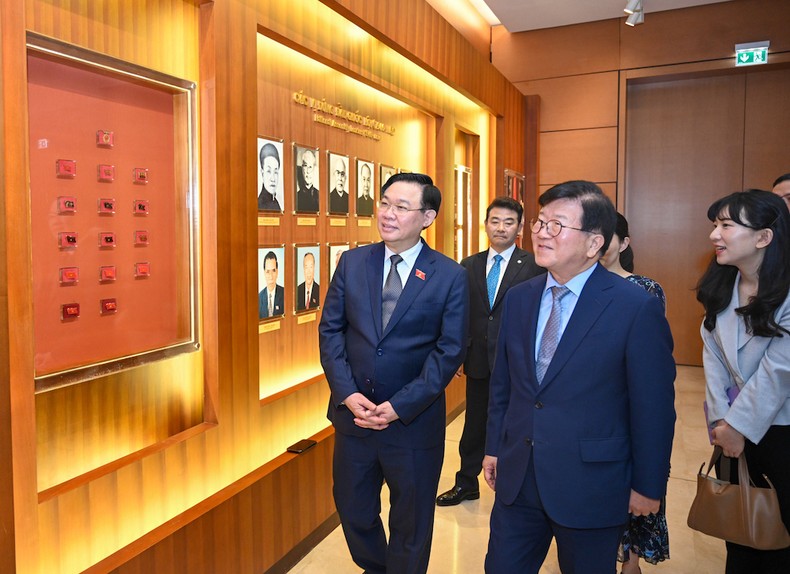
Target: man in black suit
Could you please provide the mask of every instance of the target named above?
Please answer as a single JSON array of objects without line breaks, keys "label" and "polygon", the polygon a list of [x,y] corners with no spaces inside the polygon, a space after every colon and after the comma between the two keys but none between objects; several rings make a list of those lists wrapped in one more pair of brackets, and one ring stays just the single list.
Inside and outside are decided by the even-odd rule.
[{"label": "man in black suit", "polygon": [[332,171],[334,179],[334,186],[329,195],[329,212],[332,214],[348,214],[349,210],[348,201],[349,195],[346,188],[347,176],[347,171],[345,162],[342,157],[336,157],[333,162]]},{"label": "man in black suit", "polygon": [[319,307],[320,297],[319,284],[314,281],[315,275],[315,258],[313,254],[309,252],[304,255],[303,260],[304,282],[298,285],[297,292],[297,310],[302,310]]},{"label": "man in black suit", "polygon": [[318,190],[312,183],[318,179],[318,171],[315,153],[309,149],[303,149],[301,156],[301,164],[297,170],[297,180],[296,211],[303,212],[319,212],[319,199]]},{"label": "man in black suit", "polygon": [[277,257],[273,251],[270,251],[265,255],[263,267],[266,286],[259,294],[259,320],[284,314],[284,288],[276,283],[279,271]]},{"label": "man in black suit", "polygon": [[[436,502],[438,506],[454,506],[465,500],[479,499],[478,475],[481,471],[484,454],[489,388],[489,378],[493,363],[502,310],[502,302],[507,291],[510,287],[540,274],[545,270],[536,265],[533,255],[517,247],[514,243],[523,230],[523,207],[517,200],[507,197],[497,197],[487,208],[485,226],[490,245],[489,249],[467,257],[460,264],[467,269],[470,295],[470,340],[464,367],[466,378],[466,414],[459,450],[461,461],[460,469],[457,473],[454,487],[438,496]],[[490,278],[491,294],[487,285]]]}]

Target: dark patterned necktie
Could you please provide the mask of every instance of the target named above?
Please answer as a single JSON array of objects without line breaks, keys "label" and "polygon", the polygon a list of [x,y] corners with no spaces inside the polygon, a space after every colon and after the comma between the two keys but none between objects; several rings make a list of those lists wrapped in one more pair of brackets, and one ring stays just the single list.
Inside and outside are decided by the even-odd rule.
[{"label": "dark patterned necktie", "polygon": [[554,286],[551,288],[553,300],[551,312],[543,333],[536,366],[536,372],[538,383],[541,384],[550,363],[557,348],[560,338],[561,314],[561,299],[571,291],[566,286]]},{"label": "dark patterned necktie", "polygon": [[385,329],[391,317],[399,297],[402,291],[402,286],[401,279],[397,271],[397,265],[404,259],[399,255],[395,254],[390,257],[391,265],[382,293],[382,330]]}]

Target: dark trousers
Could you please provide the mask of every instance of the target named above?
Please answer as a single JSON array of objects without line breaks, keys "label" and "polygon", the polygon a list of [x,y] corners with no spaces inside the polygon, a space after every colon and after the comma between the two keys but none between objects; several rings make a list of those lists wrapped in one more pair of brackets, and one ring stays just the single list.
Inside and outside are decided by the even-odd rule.
[{"label": "dark trousers", "polygon": [[491,515],[490,538],[485,564],[485,574],[538,574],[548,552],[552,538],[556,538],[559,567],[563,574],[615,574],[617,549],[625,525],[596,529],[577,529],[565,527],[551,520],[544,509],[539,494],[532,460],[530,460],[521,491],[512,505],[504,505],[497,496]]},{"label": "dark trousers", "polygon": [[[745,453],[750,475],[757,486],[767,486],[762,478],[763,473],[769,478],[776,489],[784,524],[790,531],[790,426],[771,426],[758,445],[746,440]],[[726,574],[790,574],[790,547],[778,550],[759,550],[727,542]],[[731,482],[737,482],[737,461],[731,459]]]},{"label": "dark trousers", "polygon": [[489,396],[489,378],[480,379],[467,377],[466,384],[466,410],[464,426],[459,444],[459,451],[461,464],[460,469],[456,474],[455,485],[468,490],[479,490],[478,476],[481,472],[485,446],[488,404]]},{"label": "dark trousers", "polygon": [[[336,432],[333,461],[334,497],[344,534],[354,562],[370,574],[421,574],[426,572],[430,554],[434,518],[435,500],[444,452],[444,444],[428,449],[414,449],[386,444],[381,441],[381,434],[377,432],[362,438]],[[389,542],[380,519],[382,486],[385,479],[390,491]]]}]

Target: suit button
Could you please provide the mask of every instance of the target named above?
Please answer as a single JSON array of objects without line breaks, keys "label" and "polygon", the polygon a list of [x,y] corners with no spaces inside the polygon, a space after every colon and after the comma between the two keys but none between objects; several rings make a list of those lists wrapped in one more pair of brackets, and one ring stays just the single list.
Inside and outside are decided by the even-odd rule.
[{"label": "suit button", "polygon": [[529,438],[527,438],[526,440],[525,438],[525,442],[528,446],[532,446],[533,444],[533,440]]},{"label": "suit button", "polygon": [[489,316],[488,319],[489,321],[493,321],[494,320],[493,316]]},{"label": "suit button", "polygon": [[543,403],[539,401],[537,401],[534,406],[535,406],[536,409],[542,409],[543,407]]},{"label": "suit button", "polygon": [[383,350],[378,348],[376,352],[377,356],[382,356],[383,354]]}]

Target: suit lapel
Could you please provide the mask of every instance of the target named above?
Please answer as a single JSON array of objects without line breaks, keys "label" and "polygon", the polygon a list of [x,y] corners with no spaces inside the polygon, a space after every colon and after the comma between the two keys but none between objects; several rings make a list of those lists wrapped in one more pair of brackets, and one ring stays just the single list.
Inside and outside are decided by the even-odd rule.
[{"label": "suit lapel", "polygon": [[488,251],[487,250],[477,254],[473,260],[471,275],[473,281],[474,290],[478,292],[472,295],[481,297],[487,304],[488,300],[486,278],[486,268]]},{"label": "suit lapel", "polygon": [[524,268],[524,260],[523,256],[527,253],[517,247],[512,254],[508,264],[506,268],[495,299],[493,307],[498,306],[504,298],[504,296],[512,283],[519,274]]},{"label": "suit lapel", "polygon": [[587,281],[561,338],[558,346],[542,382],[541,389],[545,389],[553,380],[555,376],[572,356],[589,331],[612,300],[612,295],[608,293],[612,286],[612,279],[608,272],[599,264]]},{"label": "suit lapel", "polygon": [[369,293],[369,298],[371,306],[371,313],[378,338],[382,337],[382,319],[381,315],[382,303],[383,272],[384,262],[384,244],[381,242],[374,245],[368,256],[366,264],[366,275]]}]

